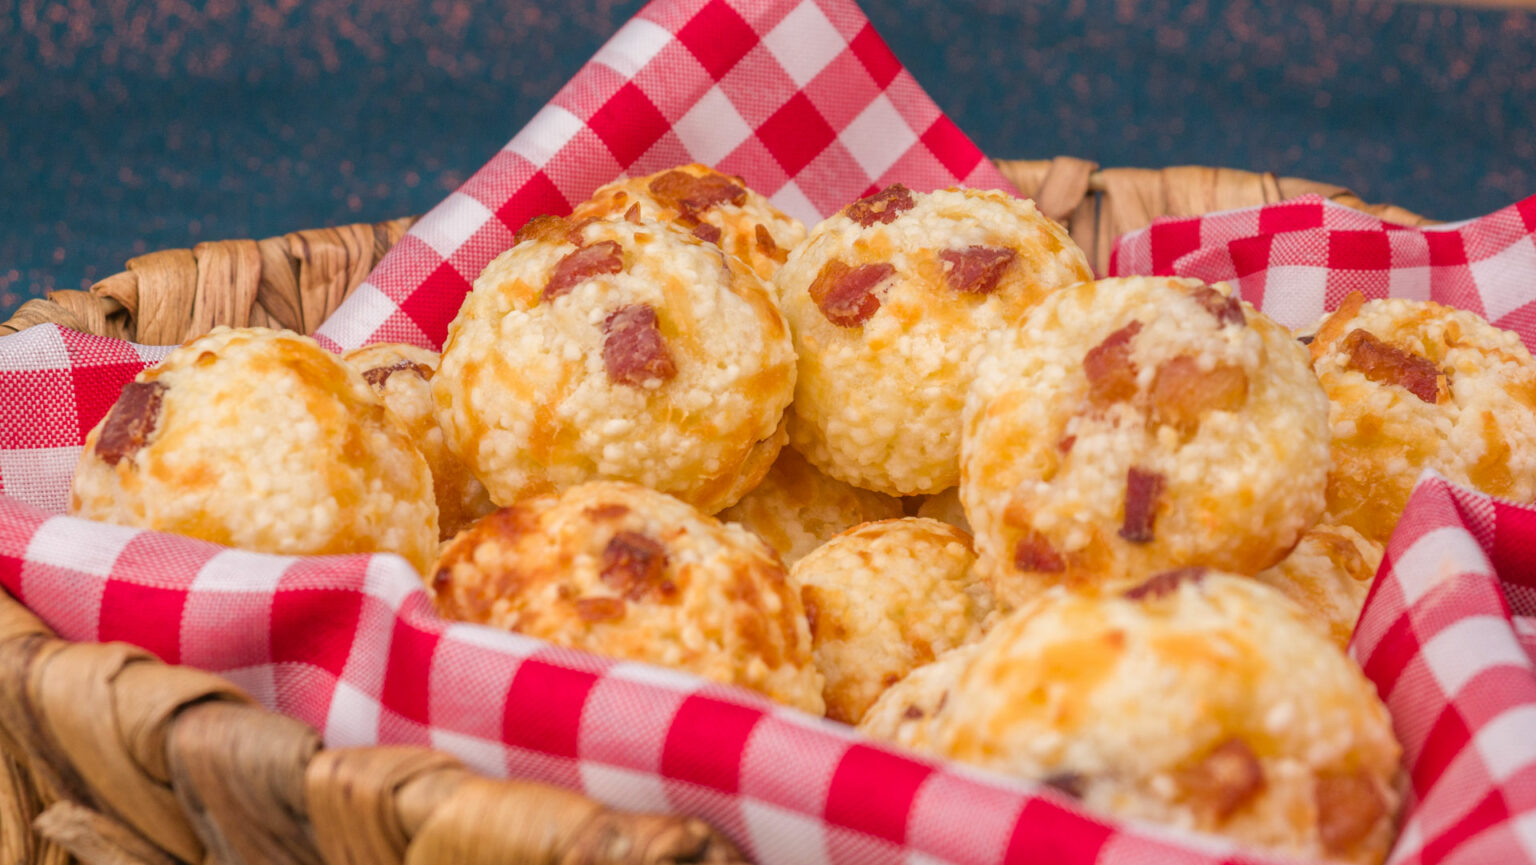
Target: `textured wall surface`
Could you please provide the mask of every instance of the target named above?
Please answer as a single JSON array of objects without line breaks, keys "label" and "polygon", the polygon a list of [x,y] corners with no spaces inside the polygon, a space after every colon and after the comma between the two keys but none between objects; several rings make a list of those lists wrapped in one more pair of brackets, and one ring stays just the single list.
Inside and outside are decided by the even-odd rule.
[{"label": "textured wall surface", "polygon": [[[0,315],[49,288],[78,288],[119,269],[127,257],[154,249],[419,212],[435,203],[507,140],[641,3],[568,0],[557,5],[519,0],[67,0],[0,0]],[[865,0],[870,18],[941,106],[992,155],[1012,157],[1082,156],[1115,165],[1215,164],[1259,168],[1348,184],[1364,195],[1448,219],[1474,216],[1536,192],[1536,14],[1407,3],[1077,0]]]}]

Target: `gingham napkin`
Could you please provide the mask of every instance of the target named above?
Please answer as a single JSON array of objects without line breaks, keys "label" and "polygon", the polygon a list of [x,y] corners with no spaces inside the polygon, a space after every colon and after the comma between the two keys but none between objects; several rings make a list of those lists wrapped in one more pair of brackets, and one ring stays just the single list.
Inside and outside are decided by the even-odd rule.
[{"label": "gingham napkin", "polygon": [[[166,352],[42,326],[0,340],[0,583],[68,639],[132,641],[167,660],[220,672],[270,707],[315,725],[332,745],[417,742],[450,751],[485,772],[557,782],[619,807],[698,814],[723,829],[759,863],[1262,863],[1218,840],[1092,818],[1048,791],[965,768],[912,758],[746,693],[661,669],[566,651],[520,636],[436,619],[413,571],[395,556],[295,558],[249,554],[182,538],[63,518],[70,473],[85,433],[107,411],[121,385]],[[388,339],[435,344],[472,278],[528,215],[562,210],[620,172],[643,173],[695,158],[740,174],[787,210],[809,221],[892,179],[925,189],[957,182],[998,187],[1003,181],[905,73],[851,1],[811,0],[735,4],[659,1],[631,21],[504,152],[420,223],[318,335],[335,348]],[[1396,861],[1536,864],[1536,678],[1532,672],[1536,584],[1523,568],[1525,539],[1536,541],[1536,512],[1494,503],[1429,478],[1416,493],[1366,608],[1355,650],[1392,708],[1413,780],[1412,805]],[[1424,232],[1397,232],[1314,201],[1165,224],[1126,239],[1115,262],[1121,268],[1179,270],[1267,242],[1277,257],[1234,277],[1273,314],[1299,322],[1333,299],[1335,266],[1293,263],[1282,254],[1307,230],[1306,250],[1331,249],[1335,230],[1392,236],[1386,246],[1338,242],[1388,257],[1354,256],[1344,283],[1442,296],[1465,281],[1529,341],[1536,329],[1508,316],[1536,298],[1536,259],[1530,203],[1432,239]],[[1448,270],[1431,257],[1453,234],[1467,261]],[[1290,280],[1303,272],[1306,301],[1291,302]],[[1502,292],[1524,284],[1521,304]]]}]

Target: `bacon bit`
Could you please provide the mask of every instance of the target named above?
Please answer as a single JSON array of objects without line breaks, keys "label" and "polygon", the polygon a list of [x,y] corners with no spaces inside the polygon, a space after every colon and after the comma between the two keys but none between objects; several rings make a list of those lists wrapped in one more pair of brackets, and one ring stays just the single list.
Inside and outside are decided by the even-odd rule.
[{"label": "bacon bit", "polygon": [[1069,453],[1075,444],[1076,439],[1076,435],[1070,435],[1061,439],[1057,444],[1058,451],[1064,454]]},{"label": "bacon bit", "polygon": [[755,241],[758,252],[764,256],[781,264],[786,261],[788,252],[778,246],[766,227],[760,223],[755,225]]},{"label": "bacon bit", "polygon": [[1002,276],[1018,255],[1014,249],[972,245],[963,250],[945,250],[938,256],[946,266],[944,273],[946,284],[953,290],[965,293],[985,295],[995,290]]},{"label": "bacon bit", "polygon": [[1155,423],[1173,426],[1186,436],[1192,435],[1198,428],[1201,418],[1209,411],[1238,411],[1247,401],[1249,380],[1243,368],[1227,365],[1218,365],[1208,372],[1201,370],[1195,358],[1183,354],[1162,364],[1157,369],[1151,390],[1152,418]]},{"label": "bacon bit", "polygon": [[1431,360],[1403,350],[1384,342],[1368,332],[1357,328],[1345,337],[1342,349],[1348,356],[1346,367],[1362,372],[1370,381],[1403,387],[1424,402],[1433,404],[1441,401],[1442,391],[1448,396],[1448,384],[1444,384],[1445,375]]},{"label": "bacon bit", "polygon": [[1190,295],[1222,325],[1230,324],[1244,326],[1248,323],[1241,304],[1237,298],[1225,295],[1211,286],[1200,286]]},{"label": "bacon bit", "polygon": [[604,549],[600,577],[606,583],[619,591],[630,600],[638,601],[653,593],[665,595],[675,594],[677,588],[665,579],[667,552],[665,546],[656,540],[640,532],[620,531],[613,536]]},{"label": "bacon bit", "polygon": [[1342,301],[1333,314],[1324,320],[1318,328],[1315,339],[1310,346],[1312,357],[1315,362],[1321,358],[1325,352],[1342,337],[1349,322],[1357,316],[1365,301],[1363,293],[1354,290]]},{"label": "bacon bit", "polygon": [[746,190],[742,187],[723,175],[713,174],[697,177],[679,170],[671,170],[653,179],[649,185],[649,189],[658,201],[679,211],[680,216],[695,218],[704,211],[719,204],[728,202],[739,206],[746,201]]},{"label": "bacon bit", "polygon": [[1310,345],[1314,340],[1315,336],[1311,334],[1305,334],[1297,337],[1297,339],[1302,345]]},{"label": "bacon bit", "polygon": [[115,466],[123,459],[131,456],[141,449],[155,429],[162,409],[163,395],[168,389],[165,384],[153,382],[131,382],[124,386],[105,421],[95,447],[96,454],[110,465]]},{"label": "bacon bit", "polygon": [[630,508],[625,505],[617,503],[608,503],[585,509],[587,516],[595,520],[603,521],[623,518],[630,513]]},{"label": "bacon bit", "polygon": [[573,245],[579,248],[585,246],[585,242],[584,231],[586,227],[593,223],[598,221],[598,217],[590,217],[574,223],[570,227],[567,233],[567,240]]},{"label": "bacon bit", "polygon": [[628,222],[634,224],[642,224],[640,205],[637,203],[630,206],[624,215],[624,219]]},{"label": "bacon bit", "polygon": [[1073,799],[1081,800],[1086,790],[1087,777],[1079,773],[1070,771],[1052,774],[1043,779],[1042,785]]},{"label": "bacon bit", "polygon": [[709,223],[702,222],[693,228],[692,233],[694,236],[707,243],[718,244],[722,235],[721,229]]},{"label": "bacon bit", "polygon": [[396,372],[410,370],[424,380],[430,380],[433,372],[429,367],[406,360],[402,360],[388,366],[374,368],[363,372],[363,377],[374,389],[382,391],[389,377]]},{"label": "bacon bit", "polygon": [[656,310],[648,304],[636,304],[623,307],[608,316],[604,323],[605,340],[603,350],[603,359],[610,378],[614,383],[639,386],[652,379],[670,380],[676,376],[677,369],[658,326]]},{"label": "bacon bit", "polygon": [[1131,358],[1131,341],[1143,327],[1141,321],[1133,321],[1106,337],[1099,345],[1089,351],[1084,359],[1084,369],[1089,381],[1090,389],[1089,396],[1091,401],[1103,407],[1128,399],[1135,395],[1137,369]]},{"label": "bacon bit", "polygon": [[625,617],[627,609],[627,603],[622,598],[593,597],[591,598],[579,598],[574,603],[577,614],[582,620],[591,623],[620,620]]},{"label": "bacon bit", "polygon": [[1210,813],[1218,823],[1223,822],[1264,789],[1266,783],[1262,766],[1249,745],[1240,738],[1232,738],[1221,744],[1198,763],[1176,773],[1176,780],[1188,798],[1194,801],[1197,807]]},{"label": "bacon bit", "polygon": [[520,243],[531,240],[560,242],[565,239],[570,229],[570,223],[562,217],[546,214],[534,217],[524,224],[515,234],[515,242]]},{"label": "bacon bit", "polygon": [[809,288],[810,297],[830,323],[842,327],[856,327],[867,321],[880,308],[880,299],[872,292],[875,287],[895,272],[894,266],[888,263],[866,264],[851,268],[841,261],[831,260],[823,267]]},{"label": "bacon bit", "polygon": [[903,717],[908,720],[918,720],[925,717],[925,713],[919,706],[911,705],[906,708],[903,713]]},{"label": "bacon bit", "polygon": [[1047,573],[1059,573],[1065,571],[1065,564],[1059,553],[1053,548],[1049,541],[1037,532],[1029,531],[1017,541],[1014,551],[1014,565],[1017,570]]},{"label": "bacon bit", "polygon": [[847,216],[862,227],[870,227],[876,223],[889,224],[916,205],[912,192],[901,183],[891,185],[880,191],[850,204],[843,210]]},{"label": "bacon bit", "polygon": [[1145,543],[1153,540],[1153,526],[1156,516],[1157,506],[1165,485],[1165,477],[1160,473],[1141,469],[1133,466],[1128,470],[1124,519],[1118,536],[1135,543]]},{"label": "bacon bit", "polygon": [[1208,572],[1208,568],[1196,566],[1166,571],[1155,575],[1139,585],[1125,591],[1122,596],[1130,600],[1142,600],[1163,598],[1173,593],[1184,582],[1197,583],[1203,579]]},{"label": "bacon bit", "polygon": [[432,581],[432,586],[435,592],[440,592],[447,588],[452,579],[450,567],[442,567],[437,570],[434,575]]},{"label": "bacon bit", "polygon": [[1319,822],[1319,835],[1325,849],[1334,854],[1342,854],[1367,836],[1387,814],[1388,806],[1379,789],[1366,772],[1358,770],[1352,774],[1319,776],[1315,781],[1314,796]]},{"label": "bacon bit", "polygon": [[547,302],[566,294],[581,283],[600,275],[620,272],[623,267],[622,249],[616,241],[604,241],[588,247],[578,249],[564,256],[556,266],[543,291],[541,299]]}]

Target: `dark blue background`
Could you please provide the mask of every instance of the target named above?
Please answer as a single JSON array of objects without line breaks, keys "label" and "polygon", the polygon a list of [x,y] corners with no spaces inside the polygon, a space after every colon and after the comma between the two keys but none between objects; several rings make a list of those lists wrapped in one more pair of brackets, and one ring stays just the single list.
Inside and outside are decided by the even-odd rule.
[{"label": "dark blue background", "polygon": [[[47,288],[82,288],[142,251],[420,212],[435,203],[500,147],[641,3],[577,0],[545,5],[514,0],[261,0],[161,0],[157,2],[0,0],[0,316]],[[1267,169],[1350,185],[1364,196],[1446,219],[1473,217],[1536,191],[1536,15],[1391,2],[1009,2],[1002,0],[868,0],[869,17],[937,102],[993,156],[1039,158],[1068,153],[1115,165],[1208,164]]]}]

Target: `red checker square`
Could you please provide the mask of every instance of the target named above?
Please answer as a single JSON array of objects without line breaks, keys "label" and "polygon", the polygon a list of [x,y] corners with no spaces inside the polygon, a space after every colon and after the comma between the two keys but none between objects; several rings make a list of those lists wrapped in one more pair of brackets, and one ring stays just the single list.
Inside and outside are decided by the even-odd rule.
[{"label": "red checker square", "polygon": [[1421,234],[1428,246],[1430,267],[1465,266],[1469,261],[1462,235],[1459,231],[1426,231]]},{"label": "red checker square", "polygon": [[1267,270],[1270,265],[1273,241],[1272,236],[1260,235],[1236,240],[1229,243],[1227,247],[1235,275],[1241,279]]},{"label": "red checker square", "polygon": [[401,301],[400,308],[420,329],[432,344],[441,345],[446,338],[448,326],[457,313],[471,287],[471,283],[448,262],[444,262],[435,269],[410,296]]},{"label": "red checker square", "polygon": [[717,76],[711,76],[687,48],[676,42],[668,42],[648,64],[634,75],[633,81],[670,123],[676,123],[696,104],[699,97],[715,83]]},{"label": "red checker square", "polygon": [[931,766],[865,745],[853,745],[843,756],[831,783],[824,812],[827,821],[900,844],[905,843],[909,813],[918,790],[934,771]]},{"label": "red checker square", "polygon": [[21,601],[21,593],[22,581],[21,577],[24,560],[18,556],[0,554],[0,585],[11,595]]},{"label": "red checker square", "polygon": [[1514,208],[1520,217],[1527,233],[1536,233],[1536,195],[1532,195],[1515,204]]},{"label": "red checker square", "polygon": [[788,182],[789,177],[771,156],[761,141],[750,136],[716,165],[716,169],[724,173],[741,176],[753,190],[770,197],[781,189]]},{"label": "red checker square", "polygon": [[834,129],[845,130],[870,104],[880,94],[880,89],[857,58],[847,51],[833,58],[804,88],[806,96]]},{"label": "red checker square", "polygon": [[71,370],[0,370],[0,449],[17,449],[73,446],[81,443],[79,420],[77,416]]},{"label": "red checker square", "polygon": [[93,427],[106,416],[118,398],[123,387],[134,379],[146,367],[142,360],[135,357],[126,362],[100,365],[74,366],[70,371],[73,382],[77,409],[79,434],[81,442]]},{"label": "red checker square", "polygon": [[821,814],[840,761],[851,745],[847,740],[770,715],[757,726],[742,756],[739,786],[741,794],[791,811]]},{"label": "red checker square", "polygon": [[1382,636],[1370,656],[1363,659],[1362,668],[1367,677],[1376,684],[1378,692],[1384,700],[1391,700],[1400,676],[1407,670],[1409,660],[1417,654],[1418,644],[1409,615],[1400,615]]},{"label": "red checker square", "polygon": [[551,179],[543,172],[538,172],[533,175],[506,199],[505,203],[495,211],[498,220],[510,231],[515,232],[534,216],[546,214],[567,215],[573,207]]},{"label": "red checker square", "polygon": [[307,588],[303,589],[280,589],[274,596],[271,615],[272,661],[277,662],[299,662],[319,668],[338,677],[345,667],[357,634],[356,625],[362,612],[363,596],[354,590]]},{"label": "red checker square", "polygon": [[927,129],[920,138],[923,144],[956,180],[967,176],[984,157],[982,151],[946,115],[940,115]]},{"label": "red checker square", "polygon": [[668,121],[638,86],[631,82],[623,86],[588,119],[588,125],[604,143],[622,167],[629,167],[671,127]]},{"label": "red checker square", "polygon": [[1391,267],[1391,256],[1390,241],[1384,231],[1366,230],[1362,231],[1332,231],[1328,233],[1328,252],[1327,267],[1337,270],[1383,270]]},{"label": "red checker square", "polygon": [[441,638],[440,634],[420,629],[401,619],[397,619],[394,624],[384,676],[381,699],[384,708],[412,721],[425,724],[431,721],[429,689],[434,655]]},{"label": "red checker square", "polygon": [[694,161],[692,156],[675,131],[668,130],[631,168],[630,173],[636,175],[646,175],[655,173]]},{"label": "red checker square", "polygon": [[1201,220],[1197,218],[1187,218],[1158,223],[1149,228],[1149,237],[1151,244],[1152,274],[1160,276],[1176,275],[1175,264],[1177,260],[1200,247],[1201,241]]},{"label": "red checker square", "polygon": [[1317,228],[1323,226],[1323,203],[1315,201],[1304,201],[1272,205],[1262,208],[1259,213],[1258,231],[1262,234],[1271,234],[1304,229]]},{"label": "red checker square", "polygon": [[867,175],[854,157],[841,142],[834,142],[796,177],[796,183],[819,212],[834,213],[851,202],[879,189]]},{"label": "red checker square", "polygon": [[764,143],[770,153],[790,176],[796,175],[827,149],[835,141],[836,133],[803,93],[797,93],[756,130],[757,137]]},{"label": "red checker square", "polygon": [[1428,863],[1437,863],[1447,860],[1460,846],[1484,832],[1509,820],[1512,816],[1511,810],[1499,789],[1495,788],[1488,792],[1468,811],[1441,832],[1426,840],[1417,861]]},{"label": "red checker square", "polygon": [[729,793],[738,792],[742,757],[747,740],[764,715],[762,710],[703,695],[691,695],[679,708],[674,718],[663,750],[661,770],[666,777]]},{"label": "red checker square", "polygon": [[750,25],[724,0],[710,0],[686,24],[676,31],[676,40],[686,47],[715,80],[720,79],[746,55],[760,40]]},{"label": "red checker square", "polygon": [[831,865],[905,865],[909,861],[903,848],[884,839],[873,837],[865,833],[832,825],[825,829],[827,857]]},{"label": "red checker square", "polygon": [[510,150],[500,150],[460,187],[459,191],[473,198],[494,212],[498,210],[539,171],[537,167],[526,158]]},{"label": "red checker square", "polygon": [[1093,865],[1103,847],[1113,834],[1109,827],[1042,799],[1029,799],[1016,822],[1004,861],[1010,865],[1026,865],[1030,863],[1049,862],[1055,865]]},{"label": "red checker square", "polygon": [[902,65],[888,46],[875,30],[872,24],[866,22],[850,42],[851,52],[862,64],[876,85],[883,90],[902,70]]},{"label": "red checker square", "polygon": [[[1500,580],[1518,586],[1536,588],[1536,570],[1529,566],[1529,539],[1536,536],[1536,511],[1495,501],[1495,531],[1491,548],[1485,548]],[[1535,303],[1524,308],[1536,307]]]},{"label": "red checker square", "polygon": [[758,127],[800,91],[799,87],[764,45],[759,45],[747,54],[719,83],[720,89],[749,127]]},{"label": "red checker square", "polygon": [[121,580],[107,580],[103,594],[98,633],[100,642],[122,641],[146,649],[169,664],[179,664],[181,657],[179,646],[183,611],[187,596],[186,590],[141,585]]},{"label": "red checker square", "polygon": [[1414,789],[1423,793],[1433,787],[1471,741],[1472,731],[1458,710],[1452,705],[1447,705],[1436,719],[1415,759],[1407,762]]},{"label": "red checker square", "polygon": [[508,744],[554,756],[573,758],[577,756],[582,716],[588,696],[598,677],[592,672],[577,670],[529,659],[520,664],[507,694],[502,740]]}]

